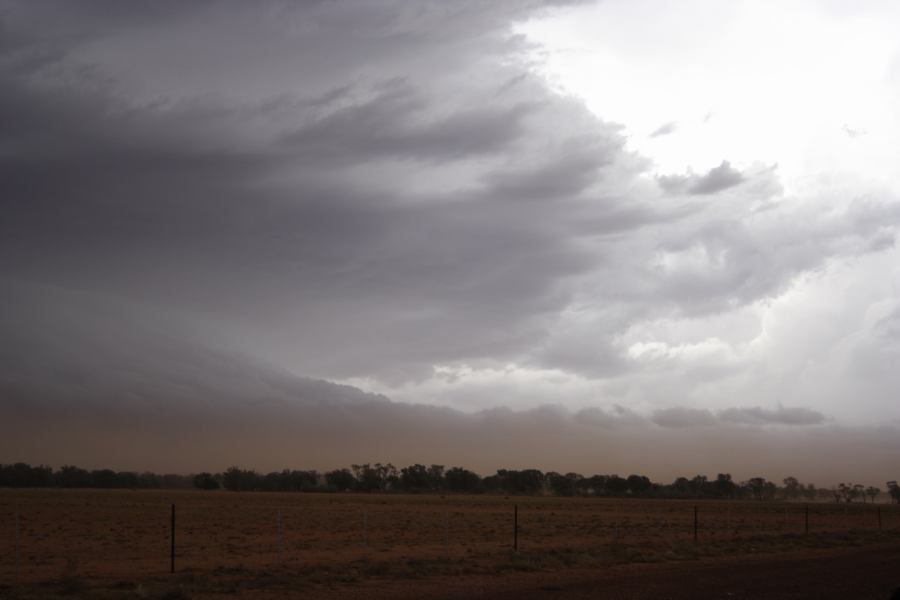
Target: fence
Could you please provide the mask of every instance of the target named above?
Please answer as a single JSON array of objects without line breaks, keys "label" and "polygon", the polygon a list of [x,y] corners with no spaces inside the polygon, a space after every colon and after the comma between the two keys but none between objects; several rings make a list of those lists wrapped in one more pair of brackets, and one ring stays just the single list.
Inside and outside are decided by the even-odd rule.
[{"label": "fence", "polygon": [[486,561],[515,552],[526,554],[600,551],[615,544],[626,544],[649,551],[687,544],[709,545],[813,536],[827,533],[893,531],[900,529],[900,507],[885,505],[814,504],[574,498],[556,498],[295,494],[206,492],[30,490],[0,490],[0,514],[3,550],[0,559],[0,582],[48,580],[72,569],[87,577],[136,577],[184,570],[310,568],[372,560]]}]

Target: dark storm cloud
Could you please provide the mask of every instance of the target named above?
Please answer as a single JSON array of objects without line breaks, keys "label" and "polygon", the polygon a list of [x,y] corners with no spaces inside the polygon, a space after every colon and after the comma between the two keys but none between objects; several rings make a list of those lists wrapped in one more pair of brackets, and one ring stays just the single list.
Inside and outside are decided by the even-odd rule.
[{"label": "dark storm cloud", "polygon": [[433,103],[419,94],[407,81],[390,81],[371,100],[341,108],[299,130],[286,134],[283,139],[293,153],[306,163],[348,164],[373,160],[404,159],[441,161],[461,157],[495,153],[506,148],[526,131],[521,122],[527,114],[539,108],[526,101],[503,107],[472,107],[442,118],[430,120],[427,110]]},{"label": "dark storm cloud", "polygon": [[[620,341],[635,324],[666,317],[713,315],[771,297],[834,257],[856,256],[888,247],[899,214],[888,202],[861,200],[846,212],[825,213],[791,205],[769,218],[760,209],[779,193],[775,172],[742,173],[725,162],[706,174],[652,178],[650,162],[628,151],[621,127],[599,120],[578,101],[555,94],[530,68],[527,40],[512,34],[511,24],[565,3],[520,1],[487,4],[374,2],[263,3],[215,2],[142,4],[126,11],[119,2],[11,3],[0,19],[0,262],[2,291],[33,284],[33,323],[62,314],[75,323],[84,303],[62,310],[55,292],[88,294],[96,307],[134,303],[151,323],[153,310],[181,314],[182,321],[207,320],[219,346],[316,377],[361,377],[397,385],[430,377],[436,364],[500,367],[511,362],[607,379],[632,374],[639,366]],[[54,340],[78,348],[83,330]],[[0,306],[12,311],[10,294],[4,292]],[[579,417],[605,419],[603,411]]]},{"label": "dark storm cloud", "polygon": [[[0,103],[8,148],[0,162],[5,184],[4,257],[8,276],[138,297],[146,301],[209,312],[228,319],[253,321],[272,353],[313,372],[340,377],[378,369],[387,377],[417,373],[416,363],[508,354],[538,333],[529,322],[567,302],[556,280],[591,268],[591,255],[559,234],[572,225],[555,222],[566,201],[573,216],[588,209],[575,199],[620,157],[623,141],[616,129],[597,122],[579,106],[554,96],[532,77],[510,77],[515,67],[499,69],[502,79],[460,94],[446,105],[447,83],[429,72],[392,73],[389,65],[380,80],[367,84],[335,74],[327,91],[306,98],[273,90],[270,100],[235,103],[218,97],[154,98],[129,97],[128,73],[109,79],[100,66],[82,64],[62,50],[27,74],[3,70],[6,93]],[[509,18],[526,13],[518,3],[501,20],[490,10],[485,24],[474,15],[449,9],[450,17],[473,24],[459,33],[490,48],[504,37]],[[394,31],[415,26],[381,15],[377,21],[398,51],[422,40]],[[87,13],[70,25],[92,33],[110,24]],[[606,226],[620,231],[641,226],[641,217]],[[421,175],[429,191],[412,192],[407,181]],[[445,11],[432,7],[425,11],[426,30]],[[328,11],[314,16],[319,28],[329,27]],[[440,346],[421,338],[425,326]],[[345,27],[342,8],[332,15]],[[298,339],[316,341],[297,348]]]}]

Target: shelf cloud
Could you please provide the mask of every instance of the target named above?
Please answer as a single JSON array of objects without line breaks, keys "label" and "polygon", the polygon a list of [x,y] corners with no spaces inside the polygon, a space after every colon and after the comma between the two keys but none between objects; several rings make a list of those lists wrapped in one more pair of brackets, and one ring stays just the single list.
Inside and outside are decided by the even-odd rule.
[{"label": "shelf cloud", "polygon": [[[137,443],[129,466],[153,448],[224,447],[215,436],[238,436],[239,415],[260,413],[248,422],[247,449],[271,426],[293,460],[278,459],[276,441],[256,455],[261,468],[376,459],[458,461],[481,469],[512,463],[524,439],[539,439],[559,449],[519,461],[549,468],[651,469],[651,460],[637,457],[643,443],[670,457],[658,465],[727,468],[703,452],[729,457],[748,474],[781,451],[802,452],[794,466],[827,475],[802,448],[818,448],[834,456],[871,433],[891,449],[898,425],[897,248],[900,203],[889,187],[852,178],[813,188],[784,185],[779,165],[762,155],[752,164],[724,155],[705,165],[665,172],[638,148],[628,128],[556,86],[543,70],[541,48],[520,26],[575,10],[579,2],[508,0],[480,7],[464,3],[372,1],[360,2],[160,2],[124,9],[118,2],[8,2],[0,17],[0,399],[4,417],[3,456],[59,462],[72,447],[96,463],[82,443],[96,429],[110,440],[131,430]],[[676,144],[691,132],[673,119],[654,130],[654,143]],[[26,433],[61,436],[44,454]],[[158,468],[178,468],[174,449]],[[182,468],[201,468],[200,455]]]}]

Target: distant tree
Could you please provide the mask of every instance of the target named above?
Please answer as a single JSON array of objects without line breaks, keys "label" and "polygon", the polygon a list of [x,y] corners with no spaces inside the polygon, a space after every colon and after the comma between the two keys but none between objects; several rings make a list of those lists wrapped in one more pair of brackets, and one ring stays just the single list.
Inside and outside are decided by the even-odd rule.
[{"label": "distant tree", "polygon": [[742,486],[750,497],[758,501],[769,500],[774,498],[777,487],[774,483],[767,480],[761,477],[755,477],[742,484]]},{"label": "distant tree", "polygon": [[294,470],[290,472],[290,489],[298,491],[313,491],[318,489],[320,476],[316,470]]},{"label": "distant tree", "polygon": [[399,488],[404,490],[413,492],[440,491],[444,486],[444,469],[443,465],[432,465],[429,467],[420,464],[416,464],[401,469],[397,483]]},{"label": "distant tree", "polygon": [[400,488],[406,491],[419,492],[429,491],[432,487],[428,468],[420,464],[415,464],[401,469],[399,479]]},{"label": "distant tree", "polygon": [[283,469],[285,470],[269,473],[262,477],[261,484],[263,490],[270,491],[290,492],[311,491],[316,489],[318,481],[318,475],[316,471],[303,471]]},{"label": "distant tree", "polygon": [[865,494],[871,498],[871,503],[875,503],[876,499],[882,490],[879,488],[874,486],[870,486],[865,489]]},{"label": "distant tree", "polygon": [[690,482],[691,497],[700,498],[706,496],[709,486],[707,477],[704,475],[696,475]]},{"label": "distant tree", "polygon": [[811,484],[807,484],[805,488],[802,488],[802,495],[805,500],[811,501],[815,499],[817,495],[817,490],[815,484],[809,483]]},{"label": "distant tree", "polygon": [[429,486],[432,491],[440,491],[444,489],[445,485],[445,465],[431,464],[428,469]]},{"label": "distant tree", "polygon": [[839,483],[837,487],[838,501],[842,500],[847,503],[851,503],[857,498],[862,497],[864,501],[865,488],[862,484],[843,483]]},{"label": "distant tree", "polygon": [[628,490],[628,480],[615,474],[607,476],[605,488],[608,495],[617,496],[625,495]]},{"label": "distant tree", "polygon": [[[168,489],[189,489],[193,487],[193,477],[179,474],[170,474],[164,474],[157,476],[161,487]],[[250,490],[258,489],[258,487],[251,477],[258,477],[258,475],[253,471],[246,472],[251,476],[247,489]]]},{"label": "distant tree", "polygon": [[382,492],[389,490],[399,480],[396,468],[390,463],[383,464],[378,462],[373,465],[367,463],[360,465],[350,465],[357,483],[357,489],[369,492],[377,491]]},{"label": "distant tree", "polygon": [[250,491],[260,489],[261,485],[262,479],[256,471],[252,470],[243,470],[236,466],[232,466],[223,473],[221,478],[223,487],[230,491]]},{"label": "distant tree", "polygon": [[711,486],[712,488],[714,497],[719,498],[732,498],[736,495],[737,486],[732,479],[731,474],[725,473],[726,474],[719,473],[715,481],[713,481]]},{"label": "distant tree", "polygon": [[344,468],[331,471],[325,473],[325,479],[327,487],[333,490],[342,492],[354,490],[357,482],[353,474],[348,469]]},{"label": "distant tree", "polygon": [[627,484],[628,492],[635,496],[647,496],[652,489],[653,485],[648,477],[640,475],[632,474],[627,479]]},{"label": "distant tree", "polygon": [[154,473],[149,472],[145,472],[138,475],[138,487],[145,489],[157,489],[162,487],[162,481],[160,476]]},{"label": "distant tree", "polygon": [[116,473],[109,469],[103,469],[101,470],[95,470],[91,471],[92,487],[99,488],[113,488],[120,487],[118,484],[118,479]]},{"label": "distant tree", "polygon": [[220,489],[220,485],[215,476],[207,472],[201,472],[203,473],[196,474],[193,479],[193,486],[199,489],[208,490]]},{"label": "distant tree", "polygon": [[606,475],[595,475],[584,479],[581,483],[584,494],[595,496],[605,496],[608,494],[607,487],[607,483],[610,478]]},{"label": "distant tree", "polygon": [[0,465],[0,487],[47,487],[53,485],[53,469],[44,465],[33,467],[25,463],[15,463],[10,465]]},{"label": "distant tree", "polygon": [[130,489],[137,489],[139,486],[139,475],[134,472],[125,471],[121,472],[117,472],[116,474],[118,482],[118,487]]},{"label": "distant tree", "polygon": [[783,478],[784,488],[784,494],[786,499],[793,500],[799,497],[802,489],[800,482],[796,477],[790,476],[784,479]]},{"label": "distant tree", "polygon": [[545,479],[549,488],[555,495],[562,496],[573,496],[579,493],[580,489],[580,483],[584,478],[579,474],[570,472],[564,475],[554,472],[545,473]]},{"label": "distant tree", "polygon": [[67,465],[63,465],[54,475],[55,485],[66,488],[82,488],[91,486],[91,475],[87,470],[79,468],[75,466]]},{"label": "distant tree", "polygon": [[474,493],[480,490],[481,479],[476,473],[461,467],[454,467],[447,470],[444,475],[444,479],[447,490],[452,492],[467,493]]},{"label": "distant tree", "polygon": [[888,487],[888,492],[890,495],[892,503],[896,504],[900,504],[900,485],[895,481],[891,481],[887,483]]}]

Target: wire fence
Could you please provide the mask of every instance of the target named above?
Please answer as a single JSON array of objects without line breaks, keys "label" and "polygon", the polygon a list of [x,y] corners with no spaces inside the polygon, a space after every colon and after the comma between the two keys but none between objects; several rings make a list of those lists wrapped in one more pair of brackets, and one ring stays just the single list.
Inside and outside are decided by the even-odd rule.
[{"label": "wire fence", "polygon": [[671,547],[675,544],[717,544],[814,536],[828,533],[894,531],[900,529],[900,507],[881,504],[811,504],[734,501],[628,500],[588,498],[540,498],[489,496],[424,496],[134,491],[0,490],[0,545],[0,582],[49,580],[74,571],[86,577],[136,577],[188,570],[306,568],[368,560],[468,560],[519,553],[591,551],[620,543],[647,549]]}]

